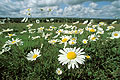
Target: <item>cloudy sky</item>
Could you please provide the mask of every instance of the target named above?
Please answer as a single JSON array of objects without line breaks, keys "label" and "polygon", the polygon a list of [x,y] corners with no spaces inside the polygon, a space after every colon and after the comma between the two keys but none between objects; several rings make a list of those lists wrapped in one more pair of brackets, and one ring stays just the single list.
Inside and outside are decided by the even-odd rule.
[{"label": "cloudy sky", "polygon": [[[28,13],[27,9],[30,8],[31,8],[31,16],[34,17],[71,17],[88,18],[117,18],[115,17],[120,18],[120,0],[0,0],[0,17],[22,17],[29,16],[25,14]],[[50,8],[51,9],[53,10],[50,12],[48,12]],[[43,9],[43,11],[40,10]]]}]

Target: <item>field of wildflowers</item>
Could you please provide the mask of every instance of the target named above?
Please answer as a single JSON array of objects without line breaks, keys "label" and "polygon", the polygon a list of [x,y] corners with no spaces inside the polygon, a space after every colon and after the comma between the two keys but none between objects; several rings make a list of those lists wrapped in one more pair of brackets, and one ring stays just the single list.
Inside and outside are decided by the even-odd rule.
[{"label": "field of wildflowers", "polygon": [[1,24],[0,27],[0,73],[1,79],[10,80],[20,80],[18,79],[25,80],[73,80],[93,80],[91,79],[100,80],[119,80],[120,78],[120,27],[119,22],[115,21],[110,24],[103,22],[94,23],[94,20],[89,20],[91,21],[85,20],[86,21],[80,23],[79,21],[72,23],[40,23],[38,19],[37,18],[36,23],[9,23]]}]

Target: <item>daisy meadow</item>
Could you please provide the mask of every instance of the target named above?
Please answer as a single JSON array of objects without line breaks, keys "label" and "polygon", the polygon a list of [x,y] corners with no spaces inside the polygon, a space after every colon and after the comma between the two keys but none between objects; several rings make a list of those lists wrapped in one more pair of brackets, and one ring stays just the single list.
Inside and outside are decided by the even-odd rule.
[{"label": "daisy meadow", "polygon": [[28,53],[26,58],[31,61],[35,60],[39,57],[41,56],[40,51],[39,49],[35,49],[32,51],[29,52],[31,53]]},{"label": "daisy meadow", "polygon": [[69,70],[72,66],[73,70],[76,66],[76,68],[79,68],[78,63],[80,64],[84,64],[85,58],[87,56],[83,55],[86,53],[81,51],[85,50],[83,49],[77,48],[76,50],[76,47],[72,48],[63,48],[63,50],[59,50],[60,53],[63,53],[57,56],[59,56],[58,61],[61,61],[59,62],[63,64],[61,65],[68,64],[68,68]]}]

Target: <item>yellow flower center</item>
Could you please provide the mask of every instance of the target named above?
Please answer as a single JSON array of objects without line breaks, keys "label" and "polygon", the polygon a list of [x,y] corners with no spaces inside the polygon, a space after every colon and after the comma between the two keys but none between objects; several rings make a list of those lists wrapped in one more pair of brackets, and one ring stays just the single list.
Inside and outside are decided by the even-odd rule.
[{"label": "yellow flower center", "polygon": [[67,57],[67,58],[71,60],[76,58],[76,53],[74,52],[68,52]]},{"label": "yellow flower center", "polygon": [[60,70],[58,70],[58,74],[60,74]]},{"label": "yellow flower center", "polygon": [[13,44],[17,41],[13,41],[11,43]]},{"label": "yellow flower center", "polygon": [[74,38],[72,38],[72,40],[77,40]]},{"label": "yellow flower center", "polygon": [[86,44],[87,42],[88,41],[84,41],[82,42]]},{"label": "yellow flower center", "polygon": [[66,38],[62,39],[62,42],[67,42],[67,40],[69,39]]},{"label": "yellow flower center", "polygon": [[84,30],[79,30],[79,33],[83,31]]},{"label": "yellow flower center", "polygon": [[56,27],[51,27],[54,28]]},{"label": "yellow flower center", "polygon": [[113,28],[111,27],[110,25],[109,29]]},{"label": "yellow flower center", "polygon": [[90,29],[90,32],[95,32],[95,29]]},{"label": "yellow flower center", "polygon": [[43,30],[43,28],[40,28],[40,30]]},{"label": "yellow flower center", "polygon": [[78,31],[76,29],[75,33],[76,35]]},{"label": "yellow flower center", "polygon": [[75,44],[73,41],[71,44]]},{"label": "yellow flower center", "polygon": [[12,36],[14,34],[9,34],[9,36]]},{"label": "yellow flower center", "polygon": [[118,36],[117,32],[116,34],[115,32],[114,36]]},{"label": "yellow flower center", "polygon": [[59,30],[58,33],[59,31],[59,33],[63,31]]},{"label": "yellow flower center", "polygon": [[95,40],[96,38],[97,37],[92,37],[92,40]]},{"label": "yellow flower center", "polygon": [[35,54],[33,56],[34,59],[38,57],[37,56],[39,55]]},{"label": "yellow flower center", "polygon": [[26,9],[29,11],[30,11],[30,8]]},{"label": "yellow flower center", "polygon": [[52,43],[55,43],[57,41],[52,41]]},{"label": "yellow flower center", "polygon": [[86,58],[89,59],[90,59],[90,56],[87,55]]}]

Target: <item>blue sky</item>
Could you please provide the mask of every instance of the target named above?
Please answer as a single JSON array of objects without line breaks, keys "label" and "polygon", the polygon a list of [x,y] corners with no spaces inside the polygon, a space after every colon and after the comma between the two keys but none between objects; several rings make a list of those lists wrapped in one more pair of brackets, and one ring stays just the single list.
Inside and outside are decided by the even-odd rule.
[{"label": "blue sky", "polygon": [[[30,8],[31,8],[30,14],[31,12],[32,17],[71,17],[88,18],[120,18],[120,0],[0,0],[0,17],[28,17],[27,13],[28,13],[27,9]],[[49,9],[52,9],[52,11],[48,13]],[[40,11],[40,9],[43,9],[43,11]]]}]

